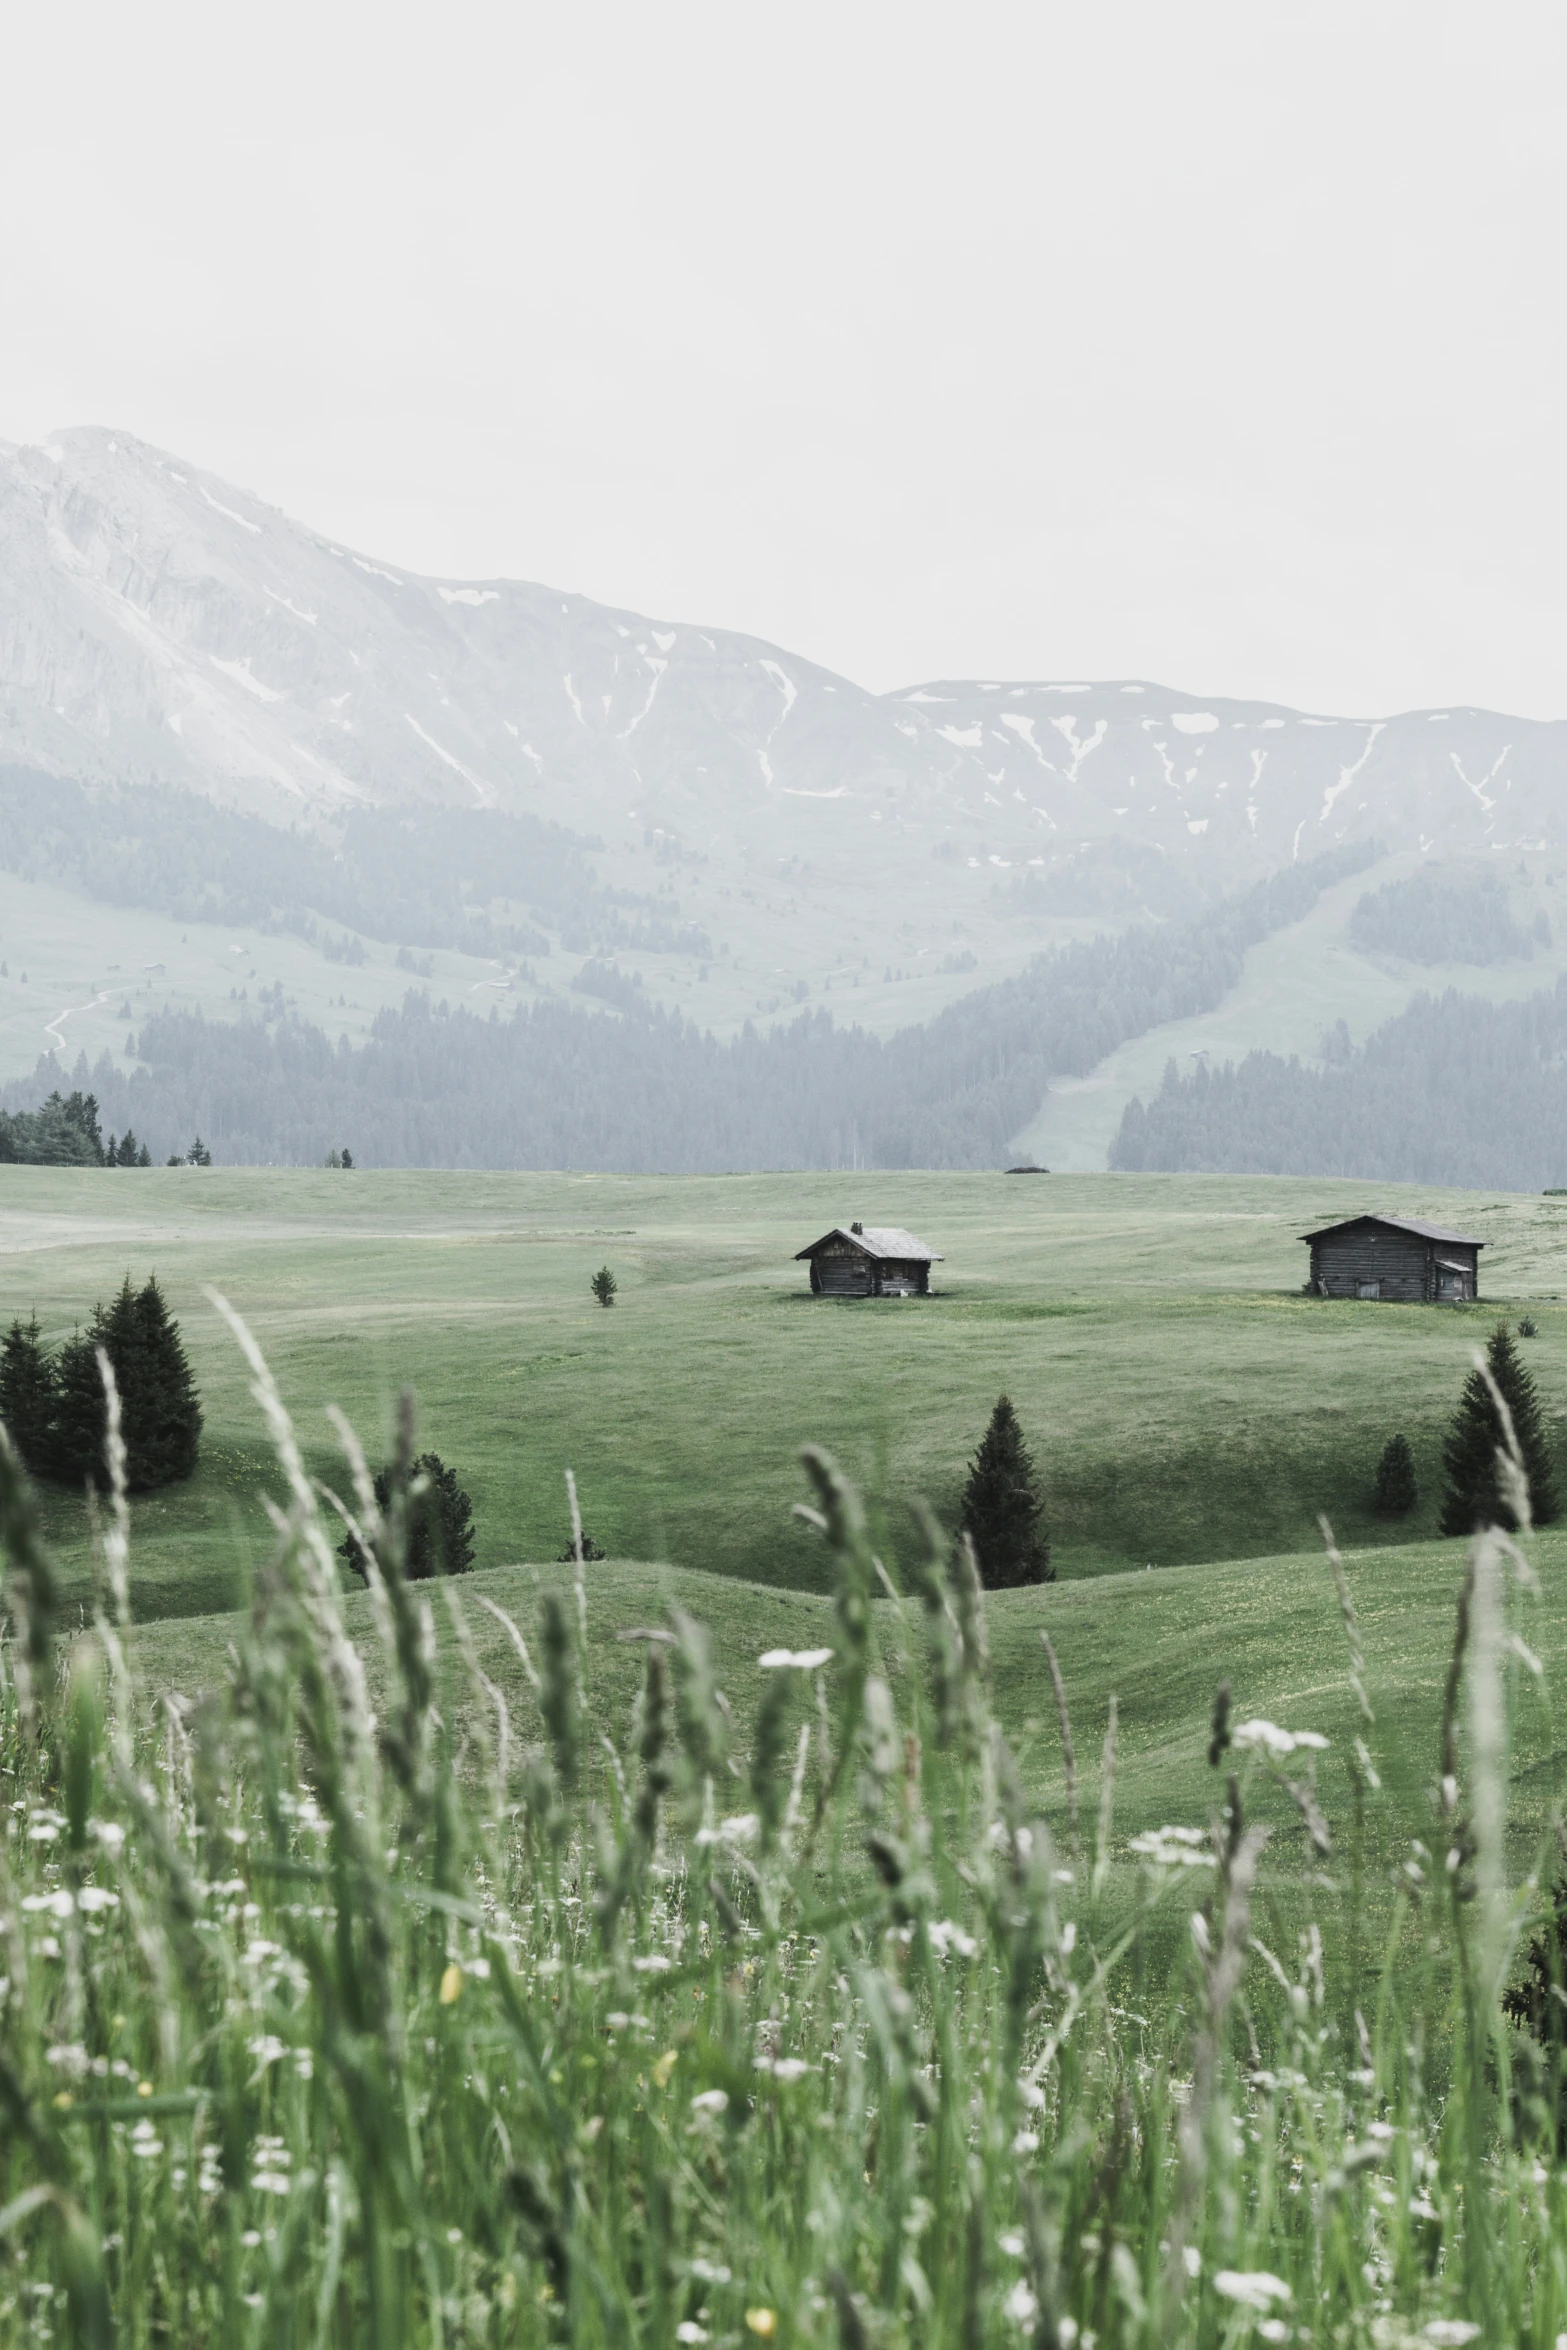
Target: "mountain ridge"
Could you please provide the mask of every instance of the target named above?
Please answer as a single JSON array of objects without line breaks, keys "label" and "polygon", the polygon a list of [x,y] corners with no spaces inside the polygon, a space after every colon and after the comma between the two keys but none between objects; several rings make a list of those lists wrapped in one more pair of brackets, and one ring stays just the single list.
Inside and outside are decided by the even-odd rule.
[{"label": "mountain ridge", "polygon": [[89,781],[160,781],[233,799],[276,821],[332,821],[357,802],[524,807],[634,850],[656,835],[754,864],[786,862],[802,848],[901,866],[910,850],[990,875],[1071,877],[1086,854],[1134,869],[1147,855],[1210,896],[1342,839],[1380,834],[1395,849],[1545,848],[1563,835],[1553,800],[1567,772],[1567,724],[1460,707],[1363,720],[1169,688],[1150,681],[928,680],[879,696],[766,640],[706,625],[654,619],[531,582],[429,578],[338,543],[216,475],[108,428],[79,428],[33,446],[0,446],[0,757]]}]

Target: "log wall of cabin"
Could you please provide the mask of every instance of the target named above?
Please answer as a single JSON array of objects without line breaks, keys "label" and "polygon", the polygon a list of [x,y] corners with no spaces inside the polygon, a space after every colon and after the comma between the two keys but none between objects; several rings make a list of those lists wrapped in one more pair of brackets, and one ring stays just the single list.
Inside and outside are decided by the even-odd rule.
[{"label": "log wall of cabin", "polygon": [[1379,1282],[1381,1299],[1402,1302],[1421,1302],[1434,1295],[1431,1245],[1415,1236],[1364,1229],[1315,1242],[1312,1251],[1312,1282],[1332,1297],[1357,1298],[1362,1283]]},{"label": "log wall of cabin", "polygon": [[869,1295],[874,1287],[871,1259],[843,1242],[836,1242],[819,1251],[812,1260],[812,1284],[818,1293],[829,1295]]},{"label": "log wall of cabin", "polygon": [[876,1260],[840,1241],[819,1250],[811,1260],[811,1287],[816,1294],[847,1296],[894,1294],[928,1294],[929,1266],[925,1261]]}]

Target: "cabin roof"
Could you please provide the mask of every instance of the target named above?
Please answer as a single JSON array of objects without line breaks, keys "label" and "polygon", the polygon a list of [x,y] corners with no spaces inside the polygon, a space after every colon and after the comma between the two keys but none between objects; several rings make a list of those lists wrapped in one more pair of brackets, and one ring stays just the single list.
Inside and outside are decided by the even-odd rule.
[{"label": "cabin roof", "polygon": [[939,1262],[945,1260],[903,1227],[864,1227],[857,1231],[839,1225],[796,1254],[796,1261],[809,1260],[834,1240],[842,1240],[865,1255],[880,1260]]},{"label": "cabin roof", "polygon": [[1487,1244],[1475,1236],[1467,1235],[1421,1220],[1378,1213],[1368,1213],[1331,1224],[1300,1236],[1305,1242],[1313,1242],[1369,1224],[1381,1225],[1439,1244],[1479,1248]]}]

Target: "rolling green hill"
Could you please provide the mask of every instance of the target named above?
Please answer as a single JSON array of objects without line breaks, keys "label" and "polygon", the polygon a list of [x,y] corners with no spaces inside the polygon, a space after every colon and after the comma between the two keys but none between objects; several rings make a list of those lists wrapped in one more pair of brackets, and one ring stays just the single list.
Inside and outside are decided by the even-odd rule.
[{"label": "rolling green hill", "polygon": [[[801,1442],[825,1442],[867,1492],[891,1556],[909,1539],[911,1496],[949,1513],[997,1392],[1011,1393],[1042,1470],[1061,1577],[1301,1550],[1326,1509],[1348,1543],[1404,1542],[1434,1534],[1441,1433],[1476,1344],[1501,1304],[1529,1301],[1541,1333],[1527,1351],[1558,1444],[1567,1412],[1567,1315],[1560,1310],[1564,1203],[1264,1179],[839,1175],[684,1180],[243,1170],[60,1171],[0,1170],[3,1304],[62,1338],[125,1274],[156,1272],[185,1330],[207,1415],[201,1467],[190,1484],[136,1503],[139,1615],[208,1613],[238,1600],[242,1569],[268,1539],[259,1497],[271,1474],[241,1363],[201,1291],[216,1284],[253,1323],[320,1474],[338,1474],[324,1406],[340,1403],[375,1454],[386,1442],[399,1385],[418,1389],[424,1440],[452,1463],[473,1497],[481,1567],[557,1555],[568,1534],[563,1470],[576,1470],[588,1527],[604,1550],[795,1588],[820,1577],[812,1538],[792,1517]],[[1482,1306],[1474,1311],[1325,1304],[1299,1295],[1307,1226],[1368,1203],[1404,1207],[1482,1232]],[[792,1252],[852,1215],[907,1224],[943,1253],[929,1301],[814,1302]],[[1400,1428],[1413,1443],[1423,1498],[1412,1520],[1387,1526],[1370,1514],[1370,1483],[1381,1443]],[[81,1504],[58,1491],[47,1502],[52,1537],[80,1586],[88,1557]],[[607,1261],[621,1284],[612,1312],[593,1305],[588,1280]]]},{"label": "rolling green hill", "polygon": [[[1057,1713],[1039,1632],[1050,1633],[1068,1690],[1084,1841],[1091,1842],[1102,1788],[1102,1750],[1112,1696],[1117,1703],[1116,1840],[1159,1823],[1202,1824],[1219,1794],[1205,1756],[1216,1686],[1230,1681],[1235,1720],[1259,1717],[1329,1738],[1317,1775],[1324,1809],[1342,1830],[1353,1808],[1345,1768],[1357,1734],[1368,1739],[1384,1786],[1368,1810],[1366,1864],[1378,1876],[1396,1866],[1410,1837],[1430,1834],[1428,1791],[1438,1772],[1436,1739],[1465,1548],[1445,1542],[1347,1553],[1345,1570],[1363,1636],[1374,1727],[1361,1721],[1347,1682],[1347,1651],[1330,1569],[1319,1550],[996,1594],[986,1603],[996,1709],[1017,1749],[1031,1798],[1042,1802],[1063,1844],[1070,1841]],[[835,1637],[831,1601],[819,1594],[758,1586],[729,1576],[617,1560],[591,1565],[586,1576],[592,1704],[595,1717],[618,1735],[630,1715],[645,1651],[615,1634],[666,1622],[679,1606],[708,1626],[717,1674],[747,1744],[764,1677],[755,1662],[765,1649],[830,1647]],[[541,1591],[570,1588],[569,1566],[483,1570],[449,1587],[483,1671],[505,1692],[516,1738],[529,1743],[541,1728],[508,1634],[479,1602],[503,1607],[533,1645]],[[137,1668],[147,1690],[193,1693],[220,1680],[237,1619],[216,1615],[146,1628],[138,1636]],[[1560,1802],[1566,1757],[1545,1710],[1524,1700],[1513,1761],[1510,1829],[1519,1866],[1527,1866],[1553,1803]],[[1533,1548],[1544,1596],[1522,1604],[1521,1628],[1552,1679],[1567,1669],[1567,1623],[1557,1599],[1567,1564],[1567,1532],[1539,1535]],[[924,1654],[919,1605],[912,1601],[902,1629],[887,1602],[878,1607],[877,1641],[895,1683],[904,1679],[903,1653]],[[446,1692],[460,1713],[475,1701],[448,1607],[437,1602],[435,1620]],[[366,1593],[346,1601],[349,1629],[369,1661],[373,1695],[387,1680]],[[1290,1800],[1275,1791],[1262,1806],[1288,1847],[1304,1844]]]}]

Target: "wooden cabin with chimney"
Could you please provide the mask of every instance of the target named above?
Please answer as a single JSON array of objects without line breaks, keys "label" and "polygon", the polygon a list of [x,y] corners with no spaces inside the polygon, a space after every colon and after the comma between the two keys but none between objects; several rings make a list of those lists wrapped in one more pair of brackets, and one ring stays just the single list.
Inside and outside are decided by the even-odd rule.
[{"label": "wooden cabin with chimney", "polygon": [[812,1293],[833,1296],[907,1296],[928,1294],[930,1265],[943,1260],[924,1243],[900,1227],[868,1227],[856,1220],[848,1227],[836,1227],[796,1255],[796,1260],[809,1262]]},{"label": "wooden cabin with chimney", "polygon": [[1311,1247],[1309,1289],[1322,1297],[1405,1302],[1469,1303],[1478,1296],[1478,1252],[1485,1242],[1417,1219],[1368,1213],[1300,1236]]}]

